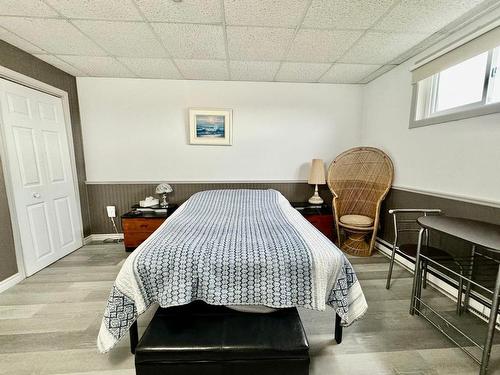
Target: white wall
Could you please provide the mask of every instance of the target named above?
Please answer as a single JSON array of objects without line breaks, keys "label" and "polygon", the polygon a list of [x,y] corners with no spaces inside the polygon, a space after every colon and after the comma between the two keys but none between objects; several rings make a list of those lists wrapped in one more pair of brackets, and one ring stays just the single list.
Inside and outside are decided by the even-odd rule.
[{"label": "white wall", "polygon": [[362,143],[383,149],[391,156],[395,165],[395,186],[451,196],[456,196],[486,202],[500,203],[500,114],[496,114],[413,129],[409,129],[409,124],[411,97],[411,75],[410,70],[417,58],[401,65],[366,85],[364,90],[363,121],[361,136]]},{"label": "white wall", "polygon": [[[268,181],[307,180],[308,164],[312,158],[323,158],[328,163],[338,154],[346,149],[359,144],[362,115],[362,85],[299,84],[277,83],[187,81],[98,78],[78,78],[77,82],[83,133],[87,180],[93,182],[116,181]],[[188,107],[233,108],[233,146],[188,145],[187,112]]]}]

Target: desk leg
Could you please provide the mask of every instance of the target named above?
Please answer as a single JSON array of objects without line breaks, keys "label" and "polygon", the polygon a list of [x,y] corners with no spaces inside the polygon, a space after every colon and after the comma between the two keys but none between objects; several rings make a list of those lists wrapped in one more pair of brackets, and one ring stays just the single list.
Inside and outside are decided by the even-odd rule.
[{"label": "desk leg", "polygon": [[337,314],[336,313],[335,322],[335,341],[339,344],[342,342],[343,328],[341,324],[341,317]]},{"label": "desk leg", "polygon": [[491,351],[492,343],[495,331],[497,313],[499,305],[500,283],[500,266],[499,266],[492,299],[492,304],[488,324],[488,331],[487,336],[484,347],[481,364],[480,375],[485,375],[487,372]]},{"label": "desk leg", "polygon": [[130,345],[131,353],[134,354],[135,354],[136,347],[138,343],[138,329],[137,320],[129,327]]},{"label": "desk leg", "polygon": [[415,309],[416,303],[415,297],[418,296],[420,297],[420,294],[418,290],[421,286],[420,262],[420,252],[422,244],[423,237],[425,229],[421,228],[419,232],[417,250],[415,265],[415,270],[412,289],[410,305],[410,309],[409,314],[414,315],[416,311]]},{"label": "desk leg", "polygon": [[476,245],[473,245],[471,251],[471,261],[470,268],[468,274],[468,279],[466,287],[465,298],[464,297],[463,307],[462,311],[467,311],[470,299],[471,284],[470,280],[472,280],[473,274],[475,255],[476,249]]}]

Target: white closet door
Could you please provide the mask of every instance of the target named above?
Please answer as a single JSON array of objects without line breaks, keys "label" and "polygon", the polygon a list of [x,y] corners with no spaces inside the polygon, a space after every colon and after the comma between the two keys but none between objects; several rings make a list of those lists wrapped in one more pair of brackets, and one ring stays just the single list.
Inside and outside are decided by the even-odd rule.
[{"label": "white closet door", "polygon": [[81,226],[71,165],[71,157],[61,99],[0,78],[0,101],[3,132],[7,151],[6,163],[11,178],[25,266],[27,276],[31,275],[55,261],[82,246]]}]

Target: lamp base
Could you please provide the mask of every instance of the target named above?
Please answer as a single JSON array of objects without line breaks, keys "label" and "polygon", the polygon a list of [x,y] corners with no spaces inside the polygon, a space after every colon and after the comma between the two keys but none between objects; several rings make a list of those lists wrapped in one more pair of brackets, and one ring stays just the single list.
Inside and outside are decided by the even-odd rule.
[{"label": "lamp base", "polygon": [[167,195],[168,194],[164,193],[162,195],[162,202],[160,203],[160,207],[163,208],[168,208],[169,204],[167,199]]},{"label": "lamp base", "polygon": [[312,204],[319,205],[324,203],[323,199],[319,196],[318,191],[318,187],[319,186],[315,185],[315,191],[314,195],[310,198],[309,198],[308,202]]}]

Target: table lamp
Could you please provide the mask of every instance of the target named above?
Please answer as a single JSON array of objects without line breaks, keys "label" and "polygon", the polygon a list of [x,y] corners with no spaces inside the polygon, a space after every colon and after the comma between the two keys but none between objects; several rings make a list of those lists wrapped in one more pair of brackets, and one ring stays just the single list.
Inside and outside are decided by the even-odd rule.
[{"label": "table lamp", "polygon": [[172,192],[173,190],[171,186],[167,183],[160,183],[156,188],[155,192],[162,195],[162,202],[160,203],[160,207],[164,208],[168,208],[167,194]]},{"label": "table lamp", "polygon": [[308,201],[312,204],[321,204],[325,201],[321,198],[318,193],[318,184],[326,184],[325,175],[325,171],[324,164],[322,159],[313,159],[312,161],[309,179],[308,180],[308,184],[315,185],[315,190],[314,194]]}]

